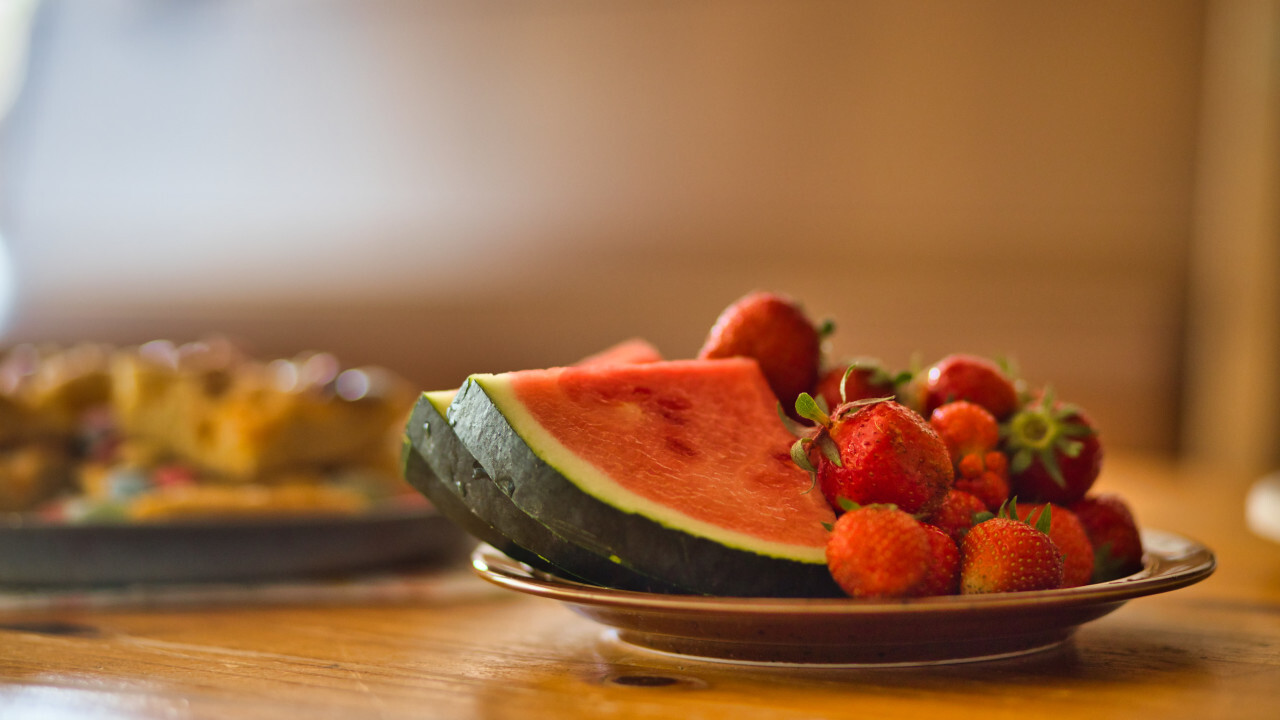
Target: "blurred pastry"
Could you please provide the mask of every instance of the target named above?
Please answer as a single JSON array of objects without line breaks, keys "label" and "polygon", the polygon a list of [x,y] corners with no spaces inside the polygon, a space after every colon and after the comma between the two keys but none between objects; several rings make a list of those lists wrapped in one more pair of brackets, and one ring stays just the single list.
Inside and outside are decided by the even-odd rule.
[{"label": "blurred pastry", "polygon": [[178,345],[160,340],[122,349],[88,344],[61,349],[24,346],[11,350],[0,363],[0,511],[39,511],[68,520],[140,521],[199,516],[361,512],[390,498],[416,496],[398,474],[399,438],[416,394],[404,380],[382,368],[342,368],[332,354],[317,352],[263,362],[251,358],[223,339]]}]

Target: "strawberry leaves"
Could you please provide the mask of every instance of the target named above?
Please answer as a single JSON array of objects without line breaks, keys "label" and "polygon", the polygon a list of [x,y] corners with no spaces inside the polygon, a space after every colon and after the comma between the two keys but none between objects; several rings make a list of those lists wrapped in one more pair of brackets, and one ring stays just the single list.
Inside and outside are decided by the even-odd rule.
[{"label": "strawberry leaves", "polygon": [[[1003,518],[1026,524],[1047,535],[1051,525],[1052,506],[1046,503],[1039,512],[1033,511],[1024,521],[1019,515],[1017,508],[1017,497],[1015,496],[1003,503],[995,514],[985,513],[978,513],[974,515],[975,525],[982,521],[994,518]],[[977,518],[985,515],[981,520]]]},{"label": "strawberry leaves", "polygon": [[848,382],[850,377],[859,372],[865,372],[867,376],[867,383],[872,386],[890,389],[896,389],[910,381],[913,376],[911,371],[903,371],[895,375],[889,373],[878,360],[871,358],[856,358],[849,363],[841,377],[839,385],[839,396],[842,404],[848,402]]},{"label": "strawberry leaves", "polygon": [[790,454],[794,463],[811,475],[815,482],[817,469],[811,458],[810,451],[815,445],[825,459],[838,466],[841,465],[839,450],[825,431],[832,424],[832,420],[813,397],[807,393],[801,393],[797,398],[795,406],[798,415],[813,422],[816,426],[804,426],[788,417],[779,403],[778,411],[790,431],[799,438],[791,445]]},{"label": "strawberry leaves", "polygon": [[790,453],[793,462],[812,475],[816,475],[817,469],[811,458],[810,451],[815,446],[823,457],[838,468],[843,466],[838,448],[828,432],[834,422],[862,408],[892,399],[888,397],[860,400],[843,404],[835,410],[835,419],[824,411],[819,401],[807,393],[800,393],[796,400],[795,407],[797,415],[814,423],[813,427],[802,425],[787,415],[779,402],[777,411],[784,424],[799,439],[791,446]]},{"label": "strawberry leaves", "polygon": [[1067,483],[1062,470],[1062,459],[1079,457],[1085,446],[1084,439],[1094,435],[1093,427],[1079,421],[1080,411],[1073,405],[1056,403],[1051,387],[1037,400],[1028,404],[1001,427],[1001,435],[1010,456],[1009,473],[1018,475],[1028,470],[1034,463],[1039,462],[1053,482],[1064,488]]},{"label": "strawberry leaves", "polygon": [[807,392],[802,392],[797,398],[795,404],[796,411],[799,416],[809,420],[821,427],[829,427],[832,421],[826,412],[825,413],[816,400]]}]

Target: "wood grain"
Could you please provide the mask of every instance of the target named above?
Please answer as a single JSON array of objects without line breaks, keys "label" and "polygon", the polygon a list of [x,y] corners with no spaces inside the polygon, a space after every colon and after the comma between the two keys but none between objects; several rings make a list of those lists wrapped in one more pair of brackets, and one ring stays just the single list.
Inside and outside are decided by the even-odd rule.
[{"label": "wood grain", "polygon": [[1049,651],[1006,661],[892,669],[798,669],[701,662],[632,648],[556,603],[497,590],[451,601],[332,607],[240,607],[10,613],[0,616],[0,718],[308,718],[693,718],[928,717],[1052,717],[1271,718],[1280,699],[1280,547],[1248,535],[1239,521],[1247,479],[1141,459],[1115,458],[1099,488],[1119,491],[1135,505],[1144,523],[1195,537],[1217,551],[1221,569],[1207,581],[1190,588],[1133,601],[1110,616],[1084,626],[1071,642]]}]

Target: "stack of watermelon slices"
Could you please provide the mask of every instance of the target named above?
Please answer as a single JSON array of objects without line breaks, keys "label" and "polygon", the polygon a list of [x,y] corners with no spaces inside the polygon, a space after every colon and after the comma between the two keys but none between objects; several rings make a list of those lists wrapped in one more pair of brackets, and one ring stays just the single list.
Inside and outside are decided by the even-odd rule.
[{"label": "stack of watermelon slices", "polygon": [[824,554],[834,511],[786,451],[794,438],[777,415],[777,399],[755,360],[742,357],[667,361],[643,341],[630,341],[569,367],[471,376],[458,391],[426,392],[417,403],[406,430],[405,475],[446,516],[485,543],[534,568],[596,585],[637,591],[728,596],[835,597],[844,595],[831,578]]}]

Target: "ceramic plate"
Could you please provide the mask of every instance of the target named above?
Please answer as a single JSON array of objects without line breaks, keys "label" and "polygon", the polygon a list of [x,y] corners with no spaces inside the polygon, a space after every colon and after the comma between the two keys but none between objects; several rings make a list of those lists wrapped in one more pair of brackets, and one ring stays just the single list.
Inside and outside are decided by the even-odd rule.
[{"label": "ceramic plate", "polygon": [[502,587],[563,602],[582,615],[613,629],[621,641],[646,649],[719,661],[778,664],[875,665],[947,663],[1007,657],[1047,649],[1068,639],[1078,626],[1114,611],[1128,600],[1184,587],[1209,577],[1217,564],[1213,553],[1201,544],[1172,533],[1150,529],[1143,532],[1146,554],[1143,571],[1122,579],[1070,589],[975,596],[953,596],[885,602],[836,599],[733,598],[652,594],[613,590],[570,581],[534,571],[485,545],[472,553],[473,568],[482,578]]},{"label": "ceramic plate", "polygon": [[409,564],[464,558],[474,544],[460,530],[428,507],[388,509],[355,516],[313,516],[136,524],[68,524],[41,522],[16,518],[7,523],[0,517],[0,586],[72,587],[151,583],[272,580],[342,574]]}]

